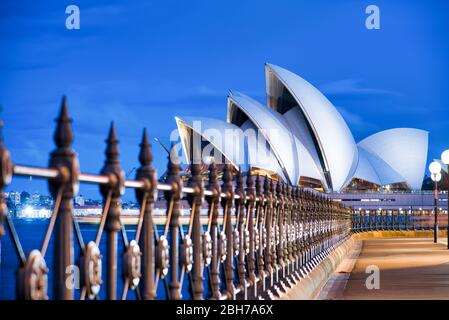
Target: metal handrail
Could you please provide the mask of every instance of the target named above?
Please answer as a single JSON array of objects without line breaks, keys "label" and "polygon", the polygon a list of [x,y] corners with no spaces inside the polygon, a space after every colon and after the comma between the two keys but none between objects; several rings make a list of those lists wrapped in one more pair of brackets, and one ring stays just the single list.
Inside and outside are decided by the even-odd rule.
[{"label": "metal handrail", "polygon": [[[56,179],[59,175],[59,170],[54,168],[47,168],[19,165],[13,165],[13,175],[47,179]],[[78,178],[79,182],[102,185],[107,185],[114,182],[109,176],[84,173],[79,173]],[[126,188],[143,189],[147,187],[143,180],[128,180],[123,181]],[[172,191],[172,186],[164,183],[157,183],[157,189],[161,191]],[[182,187],[182,193],[189,194],[195,193],[195,189],[188,187]],[[213,192],[209,190],[204,190],[204,196],[214,196]],[[221,192],[219,197],[225,198],[229,195],[225,193]],[[233,195],[234,199],[240,199],[240,195]],[[261,201],[257,196],[254,201]],[[246,196],[245,199],[249,200],[250,196]],[[264,203],[267,199],[263,199]]]}]

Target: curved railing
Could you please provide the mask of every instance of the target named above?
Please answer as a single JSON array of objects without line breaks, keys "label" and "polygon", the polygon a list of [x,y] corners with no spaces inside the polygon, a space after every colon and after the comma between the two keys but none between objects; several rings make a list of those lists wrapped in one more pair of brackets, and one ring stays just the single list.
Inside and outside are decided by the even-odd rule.
[{"label": "curved railing", "polygon": [[[118,141],[113,123],[106,141],[105,162],[99,174],[86,174],[79,171],[77,155],[71,147],[73,136],[66,103],[64,98],[54,135],[56,147],[50,155],[49,167],[45,168],[18,165],[13,163],[8,152],[0,140],[0,189],[4,189],[15,176],[40,178],[48,181],[49,190],[54,200],[54,206],[41,243],[28,252],[23,249],[20,236],[16,230],[17,220],[9,214],[2,191],[0,198],[0,236],[9,237],[19,261],[18,270],[1,270],[16,275],[17,299],[130,299],[129,290],[134,291],[136,299],[206,299],[272,299],[280,296],[311,270],[351,233],[351,213],[350,209],[315,192],[290,186],[261,176],[244,175],[225,164],[221,180],[215,163],[210,164],[208,180],[204,184],[199,165],[191,165],[191,176],[184,186],[174,148],[168,161],[167,176],[164,183],[159,182],[152,164],[153,157],[146,133],[144,132],[138,157],[140,164],[134,180],[126,179],[119,161]],[[102,212],[93,238],[89,242],[73,210],[73,198],[84,184],[98,185],[103,199]],[[140,207],[136,225],[124,225],[122,215],[121,198],[128,189],[133,189]],[[165,203],[163,216],[155,216],[155,202],[162,197]],[[45,261],[51,255],[51,265]]]},{"label": "curved railing", "polygon": [[387,210],[354,210],[351,215],[352,229],[355,232],[382,231],[416,231],[435,230],[437,227],[439,231],[446,229],[446,226],[442,225],[438,218],[434,213],[427,210],[423,210],[410,212],[401,210]]}]

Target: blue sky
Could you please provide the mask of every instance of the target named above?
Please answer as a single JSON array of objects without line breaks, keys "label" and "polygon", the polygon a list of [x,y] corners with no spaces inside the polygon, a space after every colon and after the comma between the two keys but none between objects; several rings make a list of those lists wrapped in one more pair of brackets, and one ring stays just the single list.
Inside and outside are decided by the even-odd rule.
[{"label": "blue sky", "polygon": [[[0,100],[6,145],[16,163],[45,166],[53,146],[52,137],[54,122],[62,95],[67,94],[75,135],[74,147],[79,154],[82,171],[94,173],[100,171],[104,158],[104,142],[110,121],[115,120],[121,144],[121,161],[126,172],[137,166],[138,145],[143,127],[147,127],[150,136],[168,143],[168,135],[175,128],[174,115],[196,115],[225,119],[227,89],[238,90],[264,102],[265,98],[264,62],[268,62],[282,66],[302,76],[326,94],[343,115],[357,140],[381,130],[397,127],[414,127],[430,131],[429,158],[439,157],[442,150],[449,147],[449,71],[448,2],[444,0],[422,1],[403,0],[347,1],[220,0],[210,1],[137,0],[131,1],[0,1]],[[79,5],[81,13],[81,30],[66,30],[65,25],[65,7],[71,4]],[[381,13],[381,30],[365,29],[365,7],[370,4],[378,5]],[[43,192],[47,188],[44,182],[15,179],[10,189]],[[156,169],[162,174],[166,162],[164,150],[153,143]],[[97,187],[82,187],[82,194],[98,198]]]}]

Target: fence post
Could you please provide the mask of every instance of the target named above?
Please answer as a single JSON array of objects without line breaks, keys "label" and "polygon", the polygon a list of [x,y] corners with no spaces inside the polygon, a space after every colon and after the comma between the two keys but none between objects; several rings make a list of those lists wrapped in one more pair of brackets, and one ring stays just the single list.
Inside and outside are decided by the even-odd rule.
[{"label": "fence post", "polygon": [[203,283],[203,274],[204,268],[202,250],[202,236],[203,228],[201,222],[201,208],[204,191],[202,178],[201,175],[201,165],[198,163],[191,163],[191,176],[188,182],[188,187],[193,188],[195,193],[187,195],[187,197],[190,207],[192,208],[191,215],[193,215],[192,235],[193,251],[192,289],[193,299],[202,301],[204,288]]},{"label": "fence post", "polygon": [[104,207],[108,204],[108,198],[110,198],[109,208],[105,213],[107,216],[105,226],[107,237],[107,257],[106,261],[107,265],[106,271],[107,275],[107,280],[106,287],[108,300],[115,300],[117,293],[117,248],[118,232],[121,227],[120,215],[121,213],[121,200],[120,198],[124,191],[124,186],[125,176],[120,164],[119,157],[118,139],[116,135],[114,122],[112,123],[110,129],[106,142],[107,144],[105,153],[106,157],[104,165],[101,171],[101,175],[109,176],[111,182],[107,185],[100,185],[100,191],[104,200]]},{"label": "fence post", "polygon": [[395,218],[395,210],[392,210],[392,217],[393,231],[396,231],[396,228],[397,218]]},{"label": "fence post", "polygon": [[169,219],[170,237],[169,243],[170,247],[169,261],[170,267],[169,272],[170,276],[169,291],[170,299],[178,300],[181,298],[179,276],[179,231],[180,223],[179,219],[180,215],[180,204],[182,188],[182,183],[180,177],[180,166],[176,146],[177,145],[173,144],[168,159],[167,176],[166,183],[171,186],[171,190],[165,192],[165,196],[168,206],[167,219]]},{"label": "fence post", "polygon": [[273,201],[272,202],[272,224],[273,236],[272,234],[273,241],[272,256],[271,254],[272,260],[272,265],[275,273],[275,277],[273,282],[277,283],[279,279],[278,255],[279,235],[278,220],[277,222],[278,212],[278,198],[276,194],[276,188],[272,179],[271,181],[270,188]]},{"label": "fence post", "polygon": [[312,195],[309,191],[308,194],[308,201],[309,205],[308,210],[308,225],[309,223],[308,251],[309,255],[308,260],[308,264],[313,266],[314,248],[314,237],[315,239],[314,232],[314,209],[315,211],[314,200]]},{"label": "fence post", "polygon": [[246,203],[247,219],[247,229],[249,233],[249,251],[247,255],[248,276],[251,287],[251,293],[248,298],[251,299],[255,299],[257,292],[256,280],[255,271],[255,256],[254,221],[254,213],[256,193],[253,178],[251,174],[251,170],[249,170],[247,175],[246,182],[247,187],[246,192],[249,198]]},{"label": "fence post", "polygon": [[231,209],[234,201],[233,178],[232,169],[231,165],[227,163],[224,168],[223,175],[222,191],[226,196],[221,200],[222,206],[224,209],[224,224],[226,239],[226,258],[224,268],[223,267],[225,277],[226,289],[226,293],[229,299],[235,299],[234,288],[234,272],[233,268],[234,254],[233,233],[233,229],[231,213]]},{"label": "fence post", "polygon": [[53,138],[57,148],[50,154],[49,167],[59,169],[62,177],[53,180],[49,180],[49,186],[50,192],[55,199],[60,194],[61,199],[57,214],[55,225],[53,262],[54,266],[53,293],[54,299],[63,300],[72,300],[74,296],[72,287],[65,284],[67,276],[66,269],[74,264],[73,251],[73,239],[72,235],[73,223],[72,213],[73,207],[72,200],[78,189],[78,177],[79,171],[76,153],[70,148],[73,140],[73,135],[71,127],[71,120],[69,116],[65,96],[63,98],[60,114],[56,120],[57,126]]},{"label": "fence post", "polygon": [[304,276],[305,254],[306,250],[305,237],[305,205],[306,207],[304,190],[300,189],[299,192],[299,196],[298,200],[299,204],[299,229],[300,230],[299,237],[299,270],[301,275]]},{"label": "fence post", "polygon": [[311,235],[311,253],[310,260],[312,267],[314,267],[316,251],[316,241],[317,237],[316,228],[316,224],[317,208],[316,201],[315,197],[313,193],[310,193],[311,213],[310,217],[311,229],[312,230]]},{"label": "fence post", "polygon": [[404,222],[405,226],[404,227],[405,231],[409,231],[409,222],[410,224],[409,218],[410,216],[408,212],[406,210],[404,213],[404,217],[405,221]]},{"label": "fence post", "polygon": [[393,220],[392,222],[393,216],[393,211],[391,210],[387,210],[386,214],[387,218],[387,230],[390,231],[392,230],[393,226]]},{"label": "fence post", "polygon": [[[156,171],[152,166],[153,156],[150,143],[149,144],[146,129],[144,129],[143,134],[142,141],[140,145],[139,161],[141,165],[137,170],[136,176],[136,180],[143,180],[148,183],[148,190],[136,189],[136,197],[141,207],[145,206],[143,221],[142,235],[140,238],[140,246],[142,249],[142,279],[141,283],[142,291],[142,298],[148,300],[154,299],[156,295],[156,288],[154,287],[155,267],[155,263],[154,256],[155,252],[154,235],[154,227],[152,214],[155,200],[157,199],[157,175]],[[148,195],[144,198],[145,193]]]},{"label": "fence post", "polygon": [[278,254],[278,264],[282,269],[282,274],[281,278],[285,277],[284,246],[285,241],[284,240],[284,204],[283,189],[283,185],[279,180],[276,187],[276,194],[278,203],[277,208],[277,216],[278,240],[278,248],[277,246]]},{"label": "fence post", "polygon": [[320,261],[322,251],[323,237],[322,223],[323,215],[323,197],[319,195],[317,195],[317,231],[318,235],[317,237],[318,241],[317,248],[318,246],[317,253],[317,260]]},{"label": "fence post", "polygon": [[300,278],[300,257],[301,253],[300,230],[300,218],[301,212],[300,195],[300,191],[299,187],[296,187],[294,191],[295,214],[294,216],[295,222],[295,239],[293,249],[294,247],[295,269],[295,275],[298,281]]},{"label": "fence post", "polygon": [[293,250],[294,232],[295,228],[293,214],[294,216],[294,204],[292,196],[292,186],[288,185],[286,190],[287,196],[287,201],[288,207],[287,212],[288,234],[287,232],[288,238],[287,236],[288,242],[287,241],[288,262],[289,280],[294,281],[294,260],[293,256],[294,248]]},{"label": "fence post", "polygon": [[305,272],[309,271],[308,270],[309,247],[310,237],[309,212],[310,206],[307,191],[303,190],[302,193],[302,212],[303,230],[303,234],[302,241],[303,245],[302,262],[302,267]]},{"label": "fence post", "polygon": [[264,259],[263,257],[265,248],[266,240],[266,231],[265,227],[263,223],[265,219],[264,204],[264,197],[262,187],[261,179],[260,175],[257,175],[256,182],[256,195],[258,199],[256,207],[257,216],[256,221],[257,226],[256,231],[258,235],[257,254],[257,275],[260,283],[259,285],[260,291],[265,292],[265,280],[266,276],[264,268]]},{"label": "fence post", "polygon": [[210,273],[211,290],[212,294],[211,299],[220,299],[220,293],[219,286],[220,282],[219,275],[219,268],[218,245],[218,208],[220,199],[220,195],[221,191],[218,183],[217,176],[217,169],[214,161],[213,160],[209,167],[209,175],[208,190],[212,192],[212,196],[208,197],[207,199],[209,206],[209,218],[211,218],[211,229],[210,231],[212,243],[212,256],[210,268],[211,272]]},{"label": "fence post", "polygon": [[284,252],[285,262],[287,269],[287,276],[286,281],[288,285],[291,285],[290,277],[293,272],[291,263],[292,259],[292,253],[291,232],[292,228],[291,227],[291,215],[292,211],[291,198],[291,187],[288,185],[284,185],[283,191],[284,197],[284,224],[285,232],[284,230],[285,237],[285,241]]},{"label": "fence post", "polygon": [[236,201],[236,208],[238,229],[239,237],[239,252],[237,264],[238,276],[239,284],[242,294],[244,300],[246,300],[247,294],[246,281],[245,258],[245,244],[246,240],[245,231],[245,208],[246,196],[243,185],[243,174],[240,168],[237,177],[236,194],[240,197]]},{"label": "fence post", "polygon": [[272,251],[273,236],[272,227],[272,204],[271,183],[269,177],[265,177],[264,182],[264,197],[266,201],[264,205],[265,218],[266,246],[264,253],[265,263],[265,267],[268,273],[270,283],[268,287],[273,287],[273,276]]},{"label": "fence post", "polygon": [[[331,230],[332,216],[333,212],[332,210],[333,200],[329,198],[328,200],[327,207],[326,225],[327,225],[327,241],[326,248],[328,252],[330,250],[331,240]],[[350,228],[352,228],[352,224],[350,222],[349,227]],[[348,217],[351,218],[351,216]]]}]

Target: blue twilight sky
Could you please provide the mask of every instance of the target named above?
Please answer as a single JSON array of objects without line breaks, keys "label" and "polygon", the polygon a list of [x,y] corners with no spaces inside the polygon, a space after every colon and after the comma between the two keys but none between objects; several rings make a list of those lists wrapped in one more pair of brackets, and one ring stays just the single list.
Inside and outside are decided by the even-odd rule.
[{"label": "blue twilight sky", "polygon": [[[380,130],[396,127],[414,127],[430,131],[429,159],[439,156],[441,151],[449,146],[449,39],[449,1],[376,0],[362,1],[206,0],[202,1],[146,0],[120,1],[64,0],[46,1],[1,0],[0,5],[0,93],[1,117],[5,122],[4,130],[5,142],[16,163],[45,166],[53,146],[52,137],[54,122],[62,95],[67,95],[75,133],[74,147],[79,154],[82,171],[97,173],[103,164],[104,141],[110,120],[116,121],[118,134],[121,141],[122,163],[126,172],[138,165],[137,154],[142,128],[147,127],[150,135],[168,143],[168,136],[175,127],[174,115],[197,115],[225,119],[227,89],[235,89],[265,102],[264,62],[268,62],[282,66],[298,74],[319,88],[335,104],[346,120],[357,141]],[[81,30],[67,30],[65,26],[65,7],[71,4],[79,5],[81,13]],[[370,3],[379,6],[381,13],[381,30],[365,29],[365,9]],[[9,189],[46,192],[46,183],[16,179]],[[166,164],[165,154],[159,146],[153,144],[157,170],[162,173]],[[97,187],[84,186],[80,194],[98,198]]]}]

